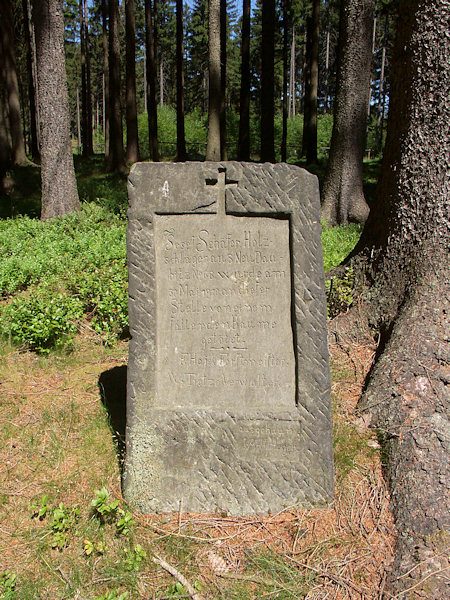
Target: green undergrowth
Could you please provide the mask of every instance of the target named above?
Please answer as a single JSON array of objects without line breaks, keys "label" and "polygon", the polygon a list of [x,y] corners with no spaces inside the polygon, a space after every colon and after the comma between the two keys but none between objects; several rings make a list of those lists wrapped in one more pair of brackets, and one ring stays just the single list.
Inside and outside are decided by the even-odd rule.
[{"label": "green undergrowth", "polygon": [[2,260],[0,264],[0,293],[3,300],[0,307],[0,330],[3,335],[38,352],[48,352],[50,348],[61,346],[69,342],[83,320],[103,341],[109,343],[126,333],[127,325],[127,279],[125,238],[126,226],[124,219],[103,207],[92,203],[83,205],[81,212],[45,222],[25,217],[0,221],[0,245]]}]

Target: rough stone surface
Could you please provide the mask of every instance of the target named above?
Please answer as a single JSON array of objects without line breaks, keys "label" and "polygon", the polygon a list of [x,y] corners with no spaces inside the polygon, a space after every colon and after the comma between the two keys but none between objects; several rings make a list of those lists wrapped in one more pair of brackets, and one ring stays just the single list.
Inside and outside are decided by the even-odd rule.
[{"label": "rough stone surface", "polygon": [[128,246],[131,344],[128,370],[127,453],[124,476],[125,499],[142,511],[175,512],[182,497],[184,511],[215,512],[223,510],[236,515],[272,512],[297,504],[308,506],[326,504],[333,496],[333,468],[328,364],[318,184],[315,177],[295,166],[229,162],[228,163],[136,164],[130,173]]}]

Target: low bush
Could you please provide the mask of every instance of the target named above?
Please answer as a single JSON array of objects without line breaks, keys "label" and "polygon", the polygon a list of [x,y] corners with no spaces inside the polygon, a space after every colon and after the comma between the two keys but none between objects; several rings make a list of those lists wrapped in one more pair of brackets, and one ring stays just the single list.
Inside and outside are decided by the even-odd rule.
[{"label": "low bush", "polygon": [[0,293],[4,300],[0,308],[0,333],[39,352],[47,352],[51,348],[64,345],[73,337],[80,319],[85,319],[104,342],[110,343],[126,333],[128,327],[126,249],[126,222],[105,208],[94,204],[85,204],[80,212],[61,218],[43,222],[24,217],[0,222],[0,249],[3,259],[0,265]]},{"label": "low bush", "polygon": [[80,300],[64,291],[58,291],[46,285],[37,286],[25,293],[18,294],[13,300],[4,307],[0,314],[0,326],[2,333],[21,345],[26,345],[31,349],[41,353],[48,353],[50,349],[67,344],[73,337],[77,330],[77,321],[82,317],[83,308]]}]

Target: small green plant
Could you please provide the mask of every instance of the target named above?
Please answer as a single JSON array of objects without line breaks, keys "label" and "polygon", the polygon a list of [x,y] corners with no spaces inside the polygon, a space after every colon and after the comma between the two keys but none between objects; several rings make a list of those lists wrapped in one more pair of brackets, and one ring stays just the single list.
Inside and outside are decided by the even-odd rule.
[{"label": "small green plant", "polygon": [[342,277],[335,277],[326,282],[327,302],[327,307],[328,317],[331,319],[335,317],[339,314],[348,310],[353,302],[353,295],[355,283],[355,278],[353,268],[347,267]]},{"label": "small green plant", "polygon": [[110,523],[114,521],[116,522],[117,533],[120,534],[126,535],[130,532],[130,528],[135,522],[132,517],[131,512],[123,510],[119,505],[119,500],[111,501],[106,486],[101,489],[95,491],[95,497],[91,503],[95,515],[99,516],[102,521]]},{"label": "small green plant", "polygon": [[9,570],[4,571],[0,573],[0,600],[14,600],[16,596],[15,593],[16,579],[16,575]]},{"label": "small green plant", "polygon": [[147,554],[140,544],[138,544],[133,548],[125,548],[125,568],[129,571],[138,571],[140,567],[142,562],[147,556]]},{"label": "small green plant", "polygon": [[116,524],[117,532],[120,534],[127,535],[130,531],[130,527],[136,522],[132,519],[132,515],[129,511],[125,511],[122,509],[118,509],[119,518]]},{"label": "small green plant", "polygon": [[46,517],[49,510],[48,503],[48,495],[43,495],[40,500],[40,502],[31,506],[32,518],[39,518],[37,519],[42,520]]},{"label": "small green plant", "polygon": [[128,592],[124,592],[120,593],[116,590],[111,591],[107,590],[106,593],[100,596],[95,597],[94,600],[126,600],[128,597]]},{"label": "small green plant", "polygon": [[79,516],[79,508],[76,506],[66,508],[62,502],[53,511],[52,516],[52,520],[50,527],[52,534],[52,547],[61,550],[69,544],[70,538]]},{"label": "small green plant", "polygon": [[119,503],[119,500],[110,501],[109,494],[108,490],[104,487],[99,490],[94,491],[96,497],[92,500],[91,505],[94,511],[94,514],[98,515],[105,520],[109,520],[112,516],[114,518],[116,515]]},{"label": "small green plant", "polygon": [[83,539],[83,546],[84,552],[86,556],[90,556],[94,554],[99,555],[103,555],[105,551],[105,547],[104,543],[100,540],[92,541],[88,539]]},{"label": "small green plant", "polygon": [[[189,596],[187,588],[180,583],[181,582],[176,581],[171,584],[168,589],[168,594],[173,595],[179,596],[183,597],[184,596],[188,597]],[[202,588],[201,584],[196,580],[193,585],[195,590],[201,592]]]}]

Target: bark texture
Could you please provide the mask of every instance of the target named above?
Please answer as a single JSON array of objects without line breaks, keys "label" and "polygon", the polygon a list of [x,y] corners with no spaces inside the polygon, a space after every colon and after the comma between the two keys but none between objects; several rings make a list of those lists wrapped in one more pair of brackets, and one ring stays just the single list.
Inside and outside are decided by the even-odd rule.
[{"label": "bark texture", "polygon": [[38,129],[37,90],[36,63],[36,52],[34,32],[31,16],[31,7],[30,0],[22,0],[22,7],[24,18],[24,29],[27,48],[28,87],[30,122],[30,151],[32,159],[34,163],[39,163],[40,159]]},{"label": "bark texture", "polygon": [[238,159],[241,161],[250,161],[250,111],[250,35],[250,0],[243,0],[242,31],[241,54],[241,76],[240,99],[239,139],[238,148]]},{"label": "bark texture", "polygon": [[138,126],[137,119],[136,84],[135,55],[135,37],[136,33],[135,22],[135,4],[134,0],[126,0],[125,4],[126,26],[126,112],[127,134],[127,139],[126,162],[133,163],[139,160]]},{"label": "bark texture", "polygon": [[150,158],[155,162],[159,161],[158,133],[157,132],[157,110],[156,91],[157,71],[154,32],[154,9],[152,6],[152,0],[145,0],[146,45],[147,91],[147,98],[149,135],[149,140]]},{"label": "bark texture", "polygon": [[261,161],[275,162],[274,137],[274,34],[275,12],[275,0],[264,0],[262,4],[262,32],[261,65]]},{"label": "bark texture", "polygon": [[109,102],[109,68],[108,45],[108,9],[106,0],[102,0],[101,4],[102,22],[102,39],[103,61],[103,128],[105,143],[104,150],[105,148],[105,156],[108,160],[109,152]]},{"label": "bark texture", "polygon": [[78,210],[80,206],[75,177],[70,136],[70,121],[64,49],[64,26],[63,9],[61,0],[33,0],[33,15],[35,19],[40,122],[41,130],[41,176],[42,186],[41,219],[46,219],[66,214]]},{"label": "bark texture", "polygon": [[363,222],[368,218],[369,208],[364,197],[362,181],[362,165],[366,136],[367,108],[368,91],[371,73],[372,49],[372,27],[375,4],[374,0],[343,0],[341,7],[339,43],[339,59],[337,81],[337,90],[334,113],[334,120],[329,159],[322,191],[322,216],[331,225],[346,224],[350,221]]},{"label": "bark texture", "polygon": [[186,161],[185,127],[184,120],[184,61],[183,42],[184,38],[183,21],[183,4],[182,0],[176,0],[176,34],[177,38],[176,45],[176,59],[177,69],[176,73],[177,79],[177,161]]},{"label": "bark texture", "polygon": [[9,123],[9,129],[11,140],[12,161],[13,165],[22,166],[28,164],[28,160],[25,153],[23,133],[21,124],[20,101],[19,90],[14,49],[14,25],[11,10],[10,0],[5,0],[0,7],[0,29],[1,37],[0,41],[1,47],[0,54],[4,67],[4,80],[7,96],[7,100]]},{"label": "bark texture", "polygon": [[109,171],[126,172],[124,153],[121,102],[120,91],[120,53],[119,30],[119,11],[118,0],[109,0],[109,93],[109,144],[108,165]]},{"label": "bark texture", "polygon": [[309,164],[317,163],[317,113],[319,70],[319,44],[320,22],[320,0],[313,0],[311,16],[307,20],[307,49],[305,77],[305,94],[303,135],[302,154],[306,156],[306,163]]},{"label": "bark texture", "polygon": [[207,139],[206,160],[216,161],[220,161],[221,157],[220,124],[221,100],[220,32],[220,0],[209,0],[209,23],[208,27],[209,39],[209,91],[208,114],[208,130]]},{"label": "bark texture", "polygon": [[399,4],[398,33],[393,61],[389,120],[383,170],[375,207],[366,225],[354,262],[358,269],[365,272],[372,284],[368,293],[369,313],[382,333],[379,355],[359,408],[371,415],[373,425],[378,429],[387,457],[386,471],[390,484],[398,534],[395,563],[386,589],[386,597],[448,599],[450,500],[450,430],[448,386],[450,382],[449,323],[450,274],[448,256],[450,226],[448,207],[450,188],[450,41],[448,34],[450,15],[450,0],[401,0]]}]

